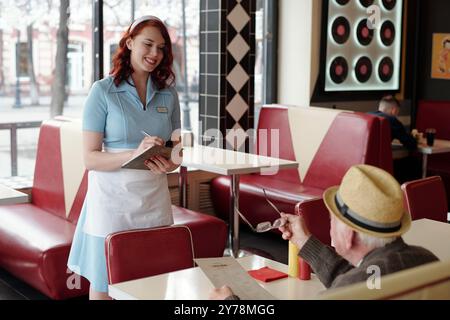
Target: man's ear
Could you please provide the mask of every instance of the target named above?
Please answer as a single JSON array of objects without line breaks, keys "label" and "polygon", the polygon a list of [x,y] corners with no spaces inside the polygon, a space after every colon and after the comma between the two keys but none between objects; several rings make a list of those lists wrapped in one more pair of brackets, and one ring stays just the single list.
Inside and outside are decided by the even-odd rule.
[{"label": "man's ear", "polygon": [[127,47],[131,52],[132,48],[132,41],[133,41],[130,37],[128,40],[127,38],[126,45]]},{"label": "man's ear", "polygon": [[350,228],[346,227],[348,228],[345,228],[344,236],[345,242],[345,247],[346,251],[348,251],[356,245],[356,232]]}]

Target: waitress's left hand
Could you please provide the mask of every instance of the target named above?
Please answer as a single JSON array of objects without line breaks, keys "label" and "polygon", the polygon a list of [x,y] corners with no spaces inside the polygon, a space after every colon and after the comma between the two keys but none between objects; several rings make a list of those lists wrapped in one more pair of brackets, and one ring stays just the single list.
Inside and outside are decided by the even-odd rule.
[{"label": "waitress's left hand", "polygon": [[168,172],[174,167],[174,163],[171,161],[163,157],[158,155],[159,156],[155,156],[148,160],[144,162],[151,172],[157,174],[163,174]]}]

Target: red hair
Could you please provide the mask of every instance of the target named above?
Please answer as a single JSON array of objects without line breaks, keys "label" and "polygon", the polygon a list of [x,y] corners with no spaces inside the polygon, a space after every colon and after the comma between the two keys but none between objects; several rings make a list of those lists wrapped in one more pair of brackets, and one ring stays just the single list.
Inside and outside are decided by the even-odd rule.
[{"label": "red hair", "polygon": [[151,79],[159,90],[166,88],[174,84],[175,80],[175,75],[172,69],[173,61],[173,56],[171,40],[167,29],[163,22],[156,18],[151,18],[136,25],[134,29],[130,32],[131,25],[121,39],[112,61],[113,65],[110,75],[114,78],[114,83],[117,87],[123,81],[127,80],[134,71],[131,64],[131,53],[126,44],[127,40],[136,36],[141,32],[141,30],[148,26],[155,27],[159,30],[165,42],[164,51],[164,56],[161,62],[154,71],[150,73]]}]

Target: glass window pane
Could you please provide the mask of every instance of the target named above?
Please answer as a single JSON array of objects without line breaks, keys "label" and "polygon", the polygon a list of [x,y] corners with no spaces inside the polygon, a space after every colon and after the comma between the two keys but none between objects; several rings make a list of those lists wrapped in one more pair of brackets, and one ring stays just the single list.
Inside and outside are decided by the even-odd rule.
[{"label": "glass window pane", "polygon": [[[60,5],[67,1],[45,1],[33,0],[23,1],[1,0],[0,5],[0,110],[1,114],[0,123],[8,123],[40,121],[50,118],[50,106],[52,99],[52,87],[57,73],[64,83],[66,98],[63,90],[56,92],[61,98],[62,114],[67,116],[80,117],[85,99],[92,83],[92,0],[70,0],[70,16],[67,22],[68,27],[67,64],[59,64],[56,60],[56,53],[63,44],[57,38],[60,19]],[[17,133],[18,167],[17,175],[33,175],[34,167],[38,129],[18,129]],[[11,176],[10,156],[11,150],[9,130],[0,130],[0,153],[2,164],[0,172],[0,177]]]},{"label": "glass window pane", "polygon": [[255,128],[257,128],[260,110],[264,102],[264,87],[265,80],[263,76],[264,60],[264,23],[265,25],[264,16],[264,5],[266,0],[256,0],[255,27],[255,39],[256,43],[255,62],[254,93],[255,123],[254,121]]}]

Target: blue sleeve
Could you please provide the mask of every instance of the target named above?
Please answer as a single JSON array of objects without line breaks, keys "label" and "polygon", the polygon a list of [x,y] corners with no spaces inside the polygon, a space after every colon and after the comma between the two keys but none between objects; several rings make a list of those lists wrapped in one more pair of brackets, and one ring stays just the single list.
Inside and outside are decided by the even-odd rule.
[{"label": "blue sleeve", "polygon": [[83,114],[83,131],[91,131],[100,132],[104,133],[106,124],[107,110],[107,104],[103,87],[97,82],[95,82],[92,87],[85,103]]},{"label": "blue sleeve", "polygon": [[173,88],[172,89],[173,98],[174,103],[172,116],[171,118],[172,130],[174,131],[181,128],[180,109],[180,104],[178,95],[177,91]]}]

